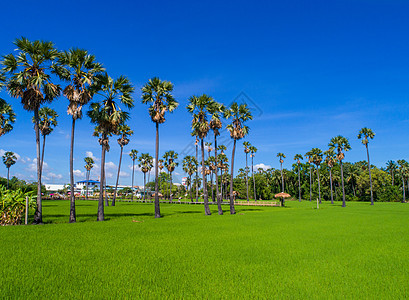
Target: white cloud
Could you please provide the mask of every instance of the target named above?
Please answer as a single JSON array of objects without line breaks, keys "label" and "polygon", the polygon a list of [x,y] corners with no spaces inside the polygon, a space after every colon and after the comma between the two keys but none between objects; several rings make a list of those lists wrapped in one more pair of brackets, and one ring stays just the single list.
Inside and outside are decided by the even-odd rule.
[{"label": "white cloud", "polygon": [[85,172],[83,172],[80,170],[74,170],[73,172],[75,176],[81,177],[85,177]]},{"label": "white cloud", "polygon": [[106,172],[105,174],[106,178],[110,178],[108,179],[114,178],[114,174],[110,172]]},{"label": "white cloud", "polygon": [[94,161],[98,161],[99,159],[92,154],[94,153],[90,151],[86,151],[85,153],[87,157],[91,157]]},{"label": "white cloud", "polygon": [[120,171],[120,177],[128,177],[131,175],[129,173],[122,171]]},{"label": "white cloud", "polygon": [[[35,158],[32,160],[32,164],[31,162],[26,169],[27,171],[36,172],[37,172],[37,158]],[[46,161],[44,161],[43,164],[43,172],[47,171],[48,169],[49,171],[49,167]]]},{"label": "white cloud", "polygon": [[264,170],[271,169],[271,166],[270,165],[266,165],[262,163],[260,163],[255,165],[254,164],[254,169],[257,170],[260,168]]},{"label": "white cloud", "polygon": [[105,165],[105,169],[108,170],[113,170],[117,169],[117,165],[116,167],[115,163],[111,162],[106,162]]}]

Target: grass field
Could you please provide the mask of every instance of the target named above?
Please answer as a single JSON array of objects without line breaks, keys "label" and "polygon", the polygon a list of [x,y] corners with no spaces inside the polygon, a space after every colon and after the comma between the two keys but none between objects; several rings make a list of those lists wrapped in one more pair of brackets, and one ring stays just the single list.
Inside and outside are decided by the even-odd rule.
[{"label": "grass field", "polygon": [[43,210],[45,225],[4,227],[0,228],[0,254],[2,261],[0,272],[0,298],[40,299],[167,298],[310,298],[400,299],[409,297],[409,204],[393,203],[376,203],[373,208],[367,203],[348,203],[346,208],[325,203],[316,211],[312,202],[287,202],[287,207],[237,207],[237,215],[228,215],[228,206],[224,206],[226,215],[217,216],[217,206],[211,206],[213,215],[205,217],[203,206],[193,205],[162,204],[161,209],[164,218],[153,219],[153,204],[118,203],[116,207],[106,207],[106,222],[96,222],[97,201],[77,201],[78,223],[68,224],[69,201],[45,201]]}]

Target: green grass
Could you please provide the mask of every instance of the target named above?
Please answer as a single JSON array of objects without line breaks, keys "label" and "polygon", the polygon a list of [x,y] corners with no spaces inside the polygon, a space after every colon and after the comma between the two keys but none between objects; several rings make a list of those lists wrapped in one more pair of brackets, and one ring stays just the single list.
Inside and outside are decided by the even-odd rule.
[{"label": "green grass", "polygon": [[212,216],[204,216],[203,207],[198,205],[161,204],[162,219],[153,219],[153,204],[119,202],[116,207],[106,207],[106,222],[95,222],[97,201],[77,201],[78,223],[67,224],[69,207],[68,201],[45,201],[43,210],[45,225],[4,227],[0,228],[0,255],[2,263],[0,270],[0,298],[42,299],[165,298],[307,298],[403,299],[409,296],[409,205],[399,203],[376,203],[373,208],[367,203],[348,203],[346,208],[325,203],[319,210],[313,209],[315,203],[287,201],[287,207],[237,207],[237,215],[228,215],[228,206],[224,206],[225,215],[217,216],[217,206],[212,206]]}]

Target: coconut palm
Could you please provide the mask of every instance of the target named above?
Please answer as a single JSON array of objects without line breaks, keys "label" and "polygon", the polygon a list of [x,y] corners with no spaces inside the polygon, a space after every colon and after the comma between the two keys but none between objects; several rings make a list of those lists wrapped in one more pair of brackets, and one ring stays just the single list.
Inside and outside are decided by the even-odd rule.
[{"label": "coconut palm", "polygon": [[193,156],[186,156],[183,160],[183,169],[189,176],[189,185],[188,185],[190,192],[191,202],[193,202],[192,189],[191,185],[192,181],[192,176],[195,172],[197,169],[198,163],[195,157]]},{"label": "coconut palm", "polygon": [[121,137],[117,139],[118,144],[120,147],[120,157],[118,167],[116,183],[112,202],[112,206],[115,206],[115,204],[117,193],[117,189],[119,181],[120,172],[122,159],[123,151],[123,147],[127,145],[129,142],[129,136],[133,134],[133,132],[128,125],[122,125],[118,127],[118,129],[117,133]]},{"label": "coconut palm", "polygon": [[85,167],[86,171],[86,200],[88,200],[88,189],[90,174],[91,169],[93,168],[94,162],[93,158],[89,157],[85,157],[84,159],[85,163],[86,163],[84,167]]},{"label": "coconut palm", "polygon": [[321,205],[321,201],[320,184],[320,178],[319,167],[323,159],[323,154],[320,148],[314,148],[310,151],[311,153],[311,157],[312,161],[316,166],[317,175],[318,185],[319,202]]},{"label": "coconut palm", "polygon": [[336,149],[336,157],[340,164],[341,172],[342,191],[343,193],[343,202],[342,207],[346,207],[345,196],[344,180],[343,169],[343,164],[342,162],[345,156],[343,152],[349,151],[351,148],[348,139],[340,135],[339,136],[333,137],[328,145],[332,151]]},{"label": "coconut palm", "polygon": [[298,171],[298,181],[299,197],[299,202],[301,202],[301,191],[300,174],[300,168],[301,160],[303,160],[303,156],[300,154],[296,154],[294,157],[294,159],[297,163],[298,169],[297,167]]},{"label": "coconut palm", "polygon": [[53,73],[58,75],[61,80],[67,82],[67,86],[63,89],[63,94],[69,101],[67,113],[72,116],[70,155],[70,184],[71,188],[70,203],[70,222],[76,222],[75,206],[74,183],[74,165],[73,167],[75,125],[77,120],[82,118],[82,107],[90,102],[93,96],[93,94],[90,88],[96,75],[104,71],[104,69],[100,63],[96,62],[94,55],[90,55],[86,50],[75,48],[59,53],[56,63],[52,65]]},{"label": "coconut palm", "polygon": [[9,132],[13,129],[13,125],[12,125],[15,121],[15,114],[13,110],[11,105],[9,104],[4,100],[0,98],[0,137],[5,134]]},{"label": "coconut palm", "polygon": [[253,183],[254,197],[255,201],[257,201],[256,194],[256,188],[254,175],[253,164],[254,159],[255,155],[256,151],[257,153],[257,148],[254,146],[250,146],[249,149],[250,150],[251,164],[252,173]]},{"label": "coconut palm", "polygon": [[132,149],[129,154],[132,160],[132,186],[131,201],[133,201],[134,187],[134,173],[135,165],[135,161],[137,158],[138,151],[134,149]]},{"label": "coconut palm", "polygon": [[248,180],[248,154],[250,151],[251,144],[249,142],[245,141],[246,142],[243,142],[244,149],[246,160],[246,169],[245,174],[246,186],[246,190],[247,202],[249,202],[249,197]]},{"label": "coconut palm", "polygon": [[331,204],[334,204],[333,197],[333,182],[332,169],[336,162],[334,150],[329,149],[324,152],[325,158],[325,162],[327,165],[329,170],[330,184],[331,200]]},{"label": "coconut palm", "polygon": [[39,110],[41,105],[47,102],[51,102],[60,95],[61,89],[59,85],[52,83],[51,73],[51,62],[57,58],[58,52],[54,47],[53,43],[37,40],[32,42],[23,37],[13,42],[17,47],[18,54],[15,55],[11,54],[4,56],[2,63],[3,67],[2,71],[9,75],[7,84],[7,88],[11,96],[16,98],[20,98],[24,109],[33,112],[35,121],[34,127],[36,138],[37,166],[37,204],[34,216],[34,224],[42,223],[42,208],[41,185],[41,170],[39,118]]},{"label": "coconut palm", "polygon": [[148,154],[150,153],[141,153],[141,154],[138,159],[139,163],[138,166],[143,173],[144,175],[144,196],[143,200],[146,201],[146,173],[152,168],[153,164],[153,157]]},{"label": "coconut palm", "polygon": [[201,145],[201,153],[202,157],[201,162],[202,170],[203,190],[203,194],[205,211],[205,215],[211,215],[210,209],[208,203],[208,193],[207,188],[205,167],[204,146],[204,139],[207,135],[210,129],[209,125],[208,120],[211,114],[212,108],[215,102],[213,98],[205,94],[199,96],[193,96],[189,98],[189,103],[187,107],[188,112],[192,114],[192,135],[200,139]]},{"label": "coconut palm", "polygon": [[122,110],[120,104],[129,109],[133,107],[133,99],[131,94],[135,91],[128,78],[121,76],[115,80],[109,77],[107,73],[96,75],[95,82],[92,86],[92,93],[97,93],[102,98],[101,102],[95,102],[91,104],[91,109],[86,113],[90,118],[92,123],[97,124],[93,135],[99,137],[99,143],[101,146],[101,163],[100,186],[100,191],[98,207],[98,214],[97,221],[104,221],[103,189],[105,180],[105,160],[106,152],[110,150],[109,141],[109,137],[113,135],[117,135],[120,127],[125,121],[129,119],[129,113]]},{"label": "coconut palm", "polygon": [[[281,170],[281,179],[282,191],[284,194],[284,181],[282,165],[284,161],[283,159],[286,158],[285,154],[281,153],[278,153],[277,156],[279,159]],[[285,205],[284,198],[283,196],[281,199],[281,205],[283,206]]]},{"label": "coconut palm", "polygon": [[394,161],[390,160],[387,162],[387,166],[386,169],[390,174],[392,178],[392,187],[394,184],[394,177],[396,170],[397,172],[398,167]]},{"label": "coconut palm", "polygon": [[236,145],[237,140],[244,138],[249,132],[249,127],[243,124],[245,122],[252,119],[252,116],[250,110],[246,104],[242,104],[238,105],[235,101],[224,111],[224,118],[228,119],[232,119],[232,122],[226,126],[227,129],[230,133],[231,138],[234,140],[233,145],[232,153],[231,166],[230,173],[231,171],[230,186],[230,213],[235,214],[234,200],[233,193],[233,180],[234,164],[234,160]]},{"label": "coconut palm", "polygon": [[163,156],[164,161],[164,165],[167,169],[169,173],[170,179],[170,186],[169,197],[170,203],[171,203],[173,199],[172,188],[173,185],[172,180],[172,174],[175,169],[179,164],[176,160],[178,159],[178,153],[174,152],[176,151],[170,150],[172,151],[167,151]]},{"label": "coconut palm", "polygon": [[2,157],[3,161],[7,169],[7,190],[9,187],[9,179],[10,167],[16,163],[17,159],[16,155],[12,152],[10,151],[6,151]]},{"label": "coconut palm", "polygon": [[[42,174],[44,159],[45,146],[46,140],[46,136],[47,136],[52,133],[52,132],[57,125],[58,124],[57,119],[58,115],[56,111],[48,107],[43,107],[39,109],[39,129],[43,138],[42,150],[40,166],[40,173]],[[34,118],[32,122],[35,122]]]},{"label": "coconut palm", "polygon": [[372,180],[371,173],[371,169],[369,153],[368,144],[369,143],[368,139],[373,139],[375,135],[375,133],[370,129],[366,127],[365,127],[360,130],[358,135],[358,139],[362,139],[362,144],[365,145],[367,153],[368,167],[370,183],[371,203],[371,205],[374,205],[373,194]]},{"label": "coconut palm", "polygon": [[[149,107],[149,114],[152,120],[156,125],[156,137],[155,158],[155,162],[158,162],[159,156],[159,124],[165,123],[165,112],[172,112],[178,107],[178,103],[173,97],[171,93],[173,90],[173,84],[168,81],[162,81],[158,78],[154,77],[145,84],[142,89],[142,103],[147,104],[151,104]],[[159,164],[155,163],[155,218],[160,218],[159,194],[158,177],[158,165]]]}]

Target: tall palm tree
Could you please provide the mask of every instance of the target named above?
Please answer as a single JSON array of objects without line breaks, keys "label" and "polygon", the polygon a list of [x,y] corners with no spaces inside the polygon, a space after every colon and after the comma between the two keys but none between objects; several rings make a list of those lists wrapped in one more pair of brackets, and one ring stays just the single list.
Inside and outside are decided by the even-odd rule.
[{"label": "tall palm tree", "polygon": [[99,143],[101,146],[101,163],[100,186],[100,192],[98,206],[98,214],[97,221],[104,221],[104,213],[103,196],[105,177],[105,159],[106,151],[110,150],[109,141],[109,136],[118,134],[119,126],[124,124],[129,118],[129,113],[122,110],[120,104],[129,109],[133,107],[133,99],[131,95],[134,91],[134,89],[128,78],[121,76],[115,80],[109,77],[107,73],[96,75],[94,85],[92,85],[92,93],[97,93],[102,98],[101,102],[95,102],[91,104],[91,109],[86,113],[90,118],[92,123],[96,124],[94,135],[99,137]]},{"label": "tall palm tree", "polygon": [[232,122],[226,126],[227,130],[230,132],[230,135],[233,140],[233,147],[232,151],[230,184],[230,213],[235,214],[233,187],[234,159],[237,140],[244,138],[249,132],[249,127],[243,124],[247,121],[253,118],[249,108],[248,108],[247,104],[242,104],[238,105],[235,101],[224,111],[224,118],[228,119],[232,119]]},{"label": "tall palm tree", "polygon": [[[205,145],[208,153],[208,157],[206,161],[205,159],[205,164],[207,164],[209,172],[211,183],[211,190],[212,198],[211,196],[212,202],[216,202],[213,200],[215,200],[213,188],[213,169],[214,164],[212,164],[211,153],[212,149],[213,150],[211,142],[206,142]],[[210,126],[210,121],[209,123],[209,128]]]},{"label": "tall palm tree", "polygon": [[319,167],[323,159],[323,154],[320,148],[313,148],[311,151],[312,157],[311,155],[312,161],[316,166],[317,176],[318,184],[319,202],[321,205],[321,201],[320,184],[320,180]]},{"label": "tall palm tree", "polygon": [[[196,188],[196,202],[198,202],[199,194],[199,190],[200,182],[198,172],[199,174],[199,165],[198,163],[196,170],[195,182]],[[198,142],[199,140],[197,136],[195,138],[195,157],[198,162]]]},{"label": "tall palm tree", "polygon": [[[227,149],[225,145],[219,145],[216,149],[221,151],[220,155],[218,155],[218,169],[220,169],[221,175],[222,177],[223,175],[223,171],[225,168],[228,161],[228,159],[226,155],[224,153]],[[223,188],[222,181],[221,179],[220,188],[220,197],[222,202],[223,200],[223,191],[222,186]]]},{"label": "tall palm tree", "polygon": [[[280,152],[280,153],[277,154],[277,156],[279,159],[281,171],[281,179],[282,191],[284,194],[284,181],[282,165],[284,161],[283,159],[286,158],[285,154]],[[281,205],[283,206],[285,205],[284,198],[283,196],[281,199]]]},{"label": "tall palm tree", "polygon": [[187,107],[188,112],[191,113],[193,118],[192,123],[192,135],[200,139],[201,145],[201,153],[202,157],[201,162],[202,169],[203,191],[204,201],[205,215],[211,215],[211,214],[208,202],[208,195],[206,177],[205,167],[204,146],[204,139],[207,135],[210,129],[208,119],[211,114],[214,103],[215,102],[213,98],[205,94],[199,96],[193,96],[189,98],[189,103]]},{"label": "tall palm tree", "polygon": [[309,151],[303,156],[306,158],[308,158],[309,172],[310,173],[309,180],[310,194],[310,198],[309,200],[311,203],[312,199],[312,170],[311,166],[312,162],[312,155],[311,151]]},{"label": "tall palm tree", "polygon": [[4,100],[0,98],[0,137],[5,134],[9,132],[13,129],[13,125],[12,125],[15,121],[15,114],[13,110],[11,105],[9,104]]},{"label": "tall palm tree", "polygon": [[392,187],[394,184],[394,178],[395,172],[396,172],[398,168],[395,162],[391,160],[390,159],[387,163],[387,167],[386,169],[390,174],[392,178]]},{"label": "tall palm tree", "polygon": [[358,135],[358,139],[362,139],[362,143],[365,145],[367,153],[368,167],[370,183],[371,203],[371,205],[374,205],[373,194],[372,180],[371,173],[371,169],[369,153],[368,144],[369,143],[368,139],[373,139],[375,135],[375,133],[370,129],[366,127],[365,127],[360,130]]},{"label": "tall palm tree", "polygon": [[76,222],[74,186],[74,157],[74,144],[75,126],[76,120],[82,118],[82,107],[90,102],[93,96],[93,93],[90,89],[96,75],[104,71],[104,69],[100,63],[96,62],[95,56],[90,54],[86,50],[75,48],[59,53],[56,63],[52,65],[53,73],[58,75],[61,80],[67,82],[67,85],[62,92],[69,102],[67,110],[67,113],[72,116],[70,155],[70,184],[71,188],[70,203],[70,216],[69,223]]},{"label": "tall palm tree", "polygon": [[41,176],[42,174],[43,167],[45,150],[46,136],[47,136],[52,133],[52,132],[57,125],[58,124],[57,119],[58,115],[56,111],[48,107],[43,107],[39,109],[39,129],[43,138],[42,152],[41,156],[40,169]]},{"label": "tall palm tree", "polygon": [[141,153],[141,154],[138,159],[139,163],[138,165],[144,175],[144,196],[143,200],[146,201],[146,173],[152,168],[153,164],[153,157],[148,154],[150,153]]},{"label": "tall palm tree", "polygon": [[176,151],[171,150],[171,151],[166,151],[163,157],[164,159],[164,165],[167,169],[169,173],[170,179],[170,186],[169,197],[170,203],[171,203],[173,199],[172,188],[173,184],[172,179],[172,174],[175,169],[179,164],[176,160],[178,159],[178,153],[174,152]]},{"label": "tall palm tree", "polygon": [[193,202],[192,189],[191,185],[192,181],[192,176],[195,172],[197,169],[198,163],[195,157],[193,156],[186,156],[183,160],[183,169],[189,176],[189,183],[188,188],[189,186],[191,202]]},{"label": "tall palm tree", "polygon": [[94,162],[93,158],[91,157],[85,157],[84,159],[85,163],[86,163],[84,167],[85,167],[87,173],[86,176],[86,200],[88,200],[88,189],[90,174],[91,169],[93,168]]},{"label": "tall palm tree", "polygon": [[254,200],[257,201],[256,194],[256,187],[254,173],[253,167],[253,163],[255,155],[256,151],[257,153],[257,148],[254,146],[250,146],[249,149],[250,149],[251,165],[252,172],[253,184],[254,196]]},{"label": "tall palm tree", "polygon": [[397,162],[399,166],[399,172],[401,176],[402,180],[402,186],[403,198],[401,202],[404,203],[406,202],[405,191],[405,179],[408,175],[409,169],[409,163],[405,160],[401,159],[403,160],[397,160]]},{"label": "tall palm tree", "polygon": [[149,114],[152,120],[156,125],[156,136],[155,159],[155,218],[161,218],[160,212],[159,199],[158,172],[159,146],[159,124],[165,123],[165,112],[172,112],[178,107],[178,103],[173,97],[171,93],[173,90],[173,84],[168,81],[161,81],[158,77],[154,77],[147,82],[142,89],[142,103],[146,104],[150,103],[149,110]]},{"label": "tall palm tree", "polygon": [[298,181],[299,197],[299,202],[301,202],[301,191],[300,174],[300,168],[301,160],[303,160],[303,156],[301,154],[297,154],[294,156],[294,160],[297,162],[298,170]]},{"label": "tall palm tree", "polygon": [[7,190],[9,187],[9,179],[10,167],[16,163],[17,159],[16,155],[12,152],[10,151],[6,151],[2,157],[3,161],[7,169]]},{"label": "tall palm tree", "polygon": [[129,154],[132,160],[132,186],[131,201],[133,201],[134,187],[134,173],[135,165],[135,161],[137,158],[138,151],[134,149],[132,149]]},{"label": "tall palm tree", "polygon": [[333,182],[332,169],[336,162],[335,158],[335,154],[334,150],[329,149],[324,152],[325,157],[326,155],[325,161],[327,165],[329,170],[330,180],[330,184],[331,200],[331,204],[334,204],[333,197]]},{"label": "tall palm tree", "polygon": [[249,197],[248,180],[248,154],[250,151],[251,144],[249,142],[245,141],[246,142],[243,142],[244,149],[246,160],[246,169],[245,174],[246,186],[246,190],[247,202],[249,202]]},{"label": "tall palm tree", "polygon": [[41,170],[39,118],[39,110],[41,105],[47,102],[51,102],[60,95],[61,89],[59,85],[52,83],[51,72],[51,63],[58,57],[58,52],[54,47],[53,43],[37,40],[32,42],[23,37],[13,42],[17,47],[18,54],[14,55],[10,54],[3,57],[2,65],[3,65],[2,71],[9,75],[7,84],[7,88],[11,96],[16,98],[20,98],[24,109],[34,113],[35,124],[34,128],[36,137],[37,167],[37,204],[34,216],[34,224],[42,223],[42,208],[41,185]]},{"label": "tall palm tree", "polygon": [[218,155],[217,136],[221,135],[219,130],[222,128],[221,115],[225,109],[224,105],[214,101],[212,106],[210,107],[210,111],[212,115],[209,124],[210,129],[213,131],[214,135],[215,167],[215,171],[216,193],[217,202],[218,210],[218,214],[223,216],[223,212],[221,204],[222,198],[221,200],[221,195],[219,194],[218,179]]},{"label": "tall palm tree", "polygon": [[112,202],[112,206],[115,206],[115,204],[117,193],[117,189],[119,181],[120,172],[122,159],[123,151],[123,147],[127,145],[129,142],[129,136],[133,134],[133,132],[128,125],[122,125],[118,127],[118,129],[117,133],[121,137],[117,139],[118,144],[120,147],[120,157],[118,167],[116,183]]},{"label": "tall palm tree", "polygon": [[348,139],[340,135],[339,136],[333,137],[328,145],[329,146],[331,150],[337,150],[336,157],[340,164],[341,170],[341,178],[342,186],[343,198],[343,202],[342,207],[346,207],[345,196],[344,180],[343,169],[343,164],[342,162],[345,156],[343,152],[349,151],[351,148]]}]

